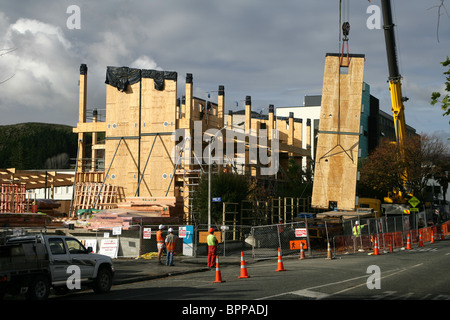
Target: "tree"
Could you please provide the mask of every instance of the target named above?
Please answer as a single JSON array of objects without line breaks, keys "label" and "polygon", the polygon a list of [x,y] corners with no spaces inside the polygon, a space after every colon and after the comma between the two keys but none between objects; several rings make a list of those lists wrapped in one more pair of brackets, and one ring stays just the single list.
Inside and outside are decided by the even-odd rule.
[{"label": "tree", "polygon": [[[371,197],[375,196],[379,197],[383,197],[393,190],[407,191],[412,192],[417,198],[422,198],[422,194],[430,179],[434,177],[440,177],[449,165],[448,158],[448,149],[437,137],[424,135],[420,136],[408,137],[405,144],[404,155],[402,158],[398,145],[387,140],[382,141],[380,145],[366,160],[363,164],[358,189],[361,196]],[[407,183],[405,185],[405,179],[407,179]]]},{"label": "tree", "polygon": [[[211,197],[220,197],[222,202],[218,203],[212,203],[211,208],[211,220],[217,224],[222,224],[222,203],[225,202],[241,203],[241,201],[246,199],[249,191],[249,185],[247,176],[230,173],[219,173],[211,176]],[[198,187],[194,193],[193,199],[194,203],[194,208],[198,209],[199,215],[196,219],[198,223],[206,223],[208,218],[208,175],[204,174],[201,178]]]},{"label": "tree", "polygon": [[[441,100],[441,93],[439,92],[433,92],[431,98],[431,105],[434,105],[438,103],[438,102],[441,103],[441,109],[444,111],[443,116],[447,116],[450,115],[450,98],[448,93],[450,92],[450,67],[447,71],[442,74],[444,74],[446,78],[445,87],[445,92],[448,92],[447,93]],[[450,66],[450,61],[448,55],[446,61],[441,62],[441,64],[445,67],[446,67]]]},{"label": "tree", "polygon": [[362,168],[360,172],[360,179],[358,187],[359,196],[383,198],[385,196],[394,189],[399,189],[403,188],[404,174],[404,166],[401,160],[398,146],[385,138],[370,156],[362,162]]},{"label": "tree", "polygon": [[294,158],[289,158],[288,163],[288,167],[286,171],[287,182],[279,188],[278,192],[280,196],[287,197],[306,198],[312,195],[312,179],[313,173],[311,168],[302,168],[301,161]]}]

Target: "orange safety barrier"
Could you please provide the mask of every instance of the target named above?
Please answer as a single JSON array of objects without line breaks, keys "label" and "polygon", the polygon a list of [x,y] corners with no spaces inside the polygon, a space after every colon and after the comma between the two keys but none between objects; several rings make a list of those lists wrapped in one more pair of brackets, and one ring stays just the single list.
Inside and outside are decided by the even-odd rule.
[{"label": "orange safety barrier", "polygon": [[442,229],[442,233],[445,235],[443,236],[450,235],[450,221],[448,221],[441,225]]},{"label": "orange safety barrier", "polygon": [[355,237],[351,235],[346,235],[334,236],[333,241],[334,252],[337,254],[343,254],[361,251],[370,251],[374,250],[374,239],[377,238],[377,246],[378,250],[383,250],[392,252],[394,248],[402,248],[406,247],[407,250],[411,249],[413,245],[423,246],[423,242],[432,242],[438,240],[444,240],[446,236],[450,236],[450,221],[436,226],[417,229],[412,229],[408,231],[401,231],[376,234],[362,235],[359,237]]}]

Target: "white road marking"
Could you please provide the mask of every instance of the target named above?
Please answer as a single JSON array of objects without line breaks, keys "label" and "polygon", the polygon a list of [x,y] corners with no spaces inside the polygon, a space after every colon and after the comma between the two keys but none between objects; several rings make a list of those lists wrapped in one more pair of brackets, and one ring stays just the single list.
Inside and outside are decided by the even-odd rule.
[{"label": "white road marking", "polygon": [[[340,291],[329,294],[318,292],[311,289],[315,289],[344,283],[369,277],[369,275],[365,275],[363,276],[357,277],[335,282],[325,284],[304,289],[286,292],[270,296],[260,298],[255,300],[262,300],[269,299],[285,295],[292,294],[311,298],[322,299],[334,295],[340,294],[347,291],[363,286],[368,284],[365,282]],[[411,269],[420,266],[424,263],[420,263],[407,268],[405,268],[388,271],[386,272],[393,272],[387,275],[384,271],[385,276],[380,277],[383,279]]]}]

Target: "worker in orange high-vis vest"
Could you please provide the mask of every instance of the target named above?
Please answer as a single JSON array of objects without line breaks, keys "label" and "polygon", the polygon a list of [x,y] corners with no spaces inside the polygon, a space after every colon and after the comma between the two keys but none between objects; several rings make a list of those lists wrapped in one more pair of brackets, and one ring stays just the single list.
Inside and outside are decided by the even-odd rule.
[{"label": "worker in orange high-vis vest", "polygon": [[166,265],[170,266],[174,266],[173,261],[173,257],[176,246],[177,238],[177,236],[173,234],[173,229],[171,228],[168,229],[168,234],[166,237],[165,243],[167,252],[166,263]]},{"label": "worker in orange high-vis vest", "polygon": [[209,231],[209,235],[207,236],[208,254],[207,267],[212,268],[214,267],[216,256],[218,240],[214,234],[214,229],[210,227]]},{"label": "worker in orange high-vis vest", "polygon": [[164,239],[162,235],[163,229],[166,227],[162,224],[159,225],[159,229],[156,233],[156,237],[158,253],[158,260],[160,264],[162,264],[161,259],[164,247]]}]

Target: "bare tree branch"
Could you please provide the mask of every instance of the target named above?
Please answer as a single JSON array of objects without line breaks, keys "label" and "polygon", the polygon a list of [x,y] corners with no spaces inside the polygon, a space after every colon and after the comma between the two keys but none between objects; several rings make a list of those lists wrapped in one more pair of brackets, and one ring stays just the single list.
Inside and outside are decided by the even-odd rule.
[{"label": "bare tree branch", "polygon": [[440,42],[439,39],[439,32],[440,22],[440,18],[442,14],[442,11],[445,11],[446,15],[450,18],[450,16],[444,4],[445,0],[439,0],[441,4],[433,6],[427,10],[429,10],[435,8],[437,8],[438,17],[437,26],[437,32],[436,30],[437,35],[437,39],[438,43]]},{"label": "bare tree branch", "polygon": [[16,48],[9,48],[7,49],[0,49],[0,56],[6,55],[7,54],[16,50]]},{"label": "bare tree branch", "polygon": [[[8,54],[16,50],[16,48],[8,48],[6,49],[0,49],[0,57],[4,55]],[[8,78],[4,80],[2,80],[1,79],[0,84],[2,84],[9,80],[15,76],[15,74],[14,74]]]}]

